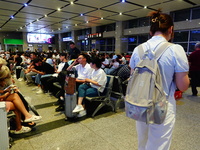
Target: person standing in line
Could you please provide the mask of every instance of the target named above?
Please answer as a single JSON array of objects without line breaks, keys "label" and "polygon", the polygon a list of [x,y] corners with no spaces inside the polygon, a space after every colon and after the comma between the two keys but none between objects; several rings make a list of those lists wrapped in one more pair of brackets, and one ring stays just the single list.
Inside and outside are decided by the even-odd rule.
[{"label": "person standing in line", "polygon": [[[177,88],[182,91],[187,90],[189,85],[188,70],[189,70],[188,61],[184,50],[181,45],[175,44],[171,44],[163,54],[158,61],[162,77],[163,87],[167,97],[168,102],[168,108],[165,120],[162,124],[147,124],[144,122],[136,121],[136,127],[138,135],[138,150],[169,150],[171,142],[172,136],[172,132],[174,127],[176,115],[176,104],[174,96],[174,93]],[[150,29],[150,34],[153,37],[146,42],[142,44],[144,51],[149,50],[155,50],[156,46],[162,42],[168,42],[173,36],[174,30],[174,25],[172,19],[168,14],[163,14],[160,10],[149,13],[149,15],[151,24]],[[138,52],[138,47],[136,47],[133,52],[130,62],[131,72],[133,72],[140,59]]]},{"label": "person standing in line", "polygon": [[69,46],[70,45],[69,55],[70,59],[69,60],[73,59],[77,59],[79,55],[81,52],[77,47],[76,47],[74,42],[70,42]]},{"label": "person standing in line", "polygon": [[200,86],[200,42],[198,43],[196,43],[195,47],[195,51],[193,51],[190,55],[188,59],[189,59],[190,69],[189,73],[191,78],[191,84],[192,94],[193,96],[197,96],[198,92],[197,90],[197,86]]}]

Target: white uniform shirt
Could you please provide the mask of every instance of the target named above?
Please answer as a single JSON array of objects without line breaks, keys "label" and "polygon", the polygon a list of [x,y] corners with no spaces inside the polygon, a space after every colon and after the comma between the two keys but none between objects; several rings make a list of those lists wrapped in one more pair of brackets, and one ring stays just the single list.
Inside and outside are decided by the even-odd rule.
[{"label": "white uniform shirt", "polygon": [[101,68],[105,68],[105,66],[103,64],[109,65],[109,61],[106,57],[105,60],[101,63],[103,63],[101,67]]},{"label": "white uniform shirt", "polygon": [[77,70],[78,76],[77,78],[79,79],[83,79],[90,78],[91,74],[91,73],[93,70],[90,66],[90,64],[86,63],[86,65],[84,67],[80,64],[79,64],[73,67]]},{"label": "white uniform shirt", "polygon": [[[188,62],[184,49],[180,45],[176,44],[174,44],[168,48],[160,58],[158,62],[159,64],[162,77],[162,80],[164,88],[165,93],[170,95],[169,96],[173,99],[174,99],[174,93],[176,89],[176,86],[174,80],[174,73],[179,72],[188,72],[189,69]],[[153,51],[159,42],[167,42],[165,38],[160,36],[154,36],[146,42],[142,44],[144,51],[148,49],[149,47],[150,46]],[[130,66],[133,70],[135,68],[137,64],[140,60],[138,53],[138,48],[136,47],[133,52],[130,62]]]},{"label": "white uniform shirt", "polygon": [[95,71],[94,69],[93,69],[90,79],[94,81],[98,82],[99,85],[102,85],[100,86],[95,85],[91,83],[90,82],[91,87],[98,89],[100,92],[103,92],[106,85],[107,79],[107,77],[104,71],[100,68],[99,69]]}]

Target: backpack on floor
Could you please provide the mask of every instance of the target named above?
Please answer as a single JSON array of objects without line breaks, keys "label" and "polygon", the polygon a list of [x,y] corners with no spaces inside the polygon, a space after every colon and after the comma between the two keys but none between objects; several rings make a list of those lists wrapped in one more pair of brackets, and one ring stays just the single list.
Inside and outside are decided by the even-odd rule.
[{"label": "backpack on floor", "polygon": [[146,122],[148,124],[159,124],[163,123],[164,120],[167,112],[168,101],[167,100],[166,94],[164,92],[162,82],[162,78],[160,73],[160,69],[158,63],[159,58],[160,58],[165,51],[171,44],[167,42],[160,42],[162,43],[158,44],[154,50],[149,49],[144,52],[142,45],[138,45],[138,51],[140,59],[141,59],[134,69],[133,73],[132,73],[128,83],[126,95],[125,100],[125,105],[126,115],[129,117],[138,121]]}]

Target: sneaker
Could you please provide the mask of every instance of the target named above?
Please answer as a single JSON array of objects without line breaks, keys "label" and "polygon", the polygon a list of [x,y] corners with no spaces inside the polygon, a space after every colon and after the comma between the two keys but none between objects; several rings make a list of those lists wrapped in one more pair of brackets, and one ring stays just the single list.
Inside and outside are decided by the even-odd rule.
[{"label": "sneaker", "polygon": [[30,90],[34,91],[40,89],[38,88],[40,87],[35,87]]},{"label": "sneaker", "polygon": [[81,110],[83,111],[80,111],[78,115],[77,116],[77,117],[81,117],[86,116],[86,110]]},{"label": "sneaker", "polygon": [[32,115],[32,117],[28,119],[24,120],[24,122],[31,122],[41,120],[41,118],[43,117],[39,116]]},{"label": "sneaker", "polygon": [[31,128],[29,127],[21,126],[23,127],[19,130],[18,131],[14,130],[10,130],[10,133],[15,134],[21,134],[26,133],[31,131]]},{"label": "sneaker", "polygon": [[36,93],[36,94],[40,94],[44,93],[42,89],[39,89]]},{"label": "sneaker", "polygon": [[72,112],[75,113],[79,112],[85,109],[83,107],[82,105],[76,105],[76,106]]},{"label": "sneaker", "polygon": [[20,81],[19,82],[23,81],[23,78],[20,78],[16,80]]}]

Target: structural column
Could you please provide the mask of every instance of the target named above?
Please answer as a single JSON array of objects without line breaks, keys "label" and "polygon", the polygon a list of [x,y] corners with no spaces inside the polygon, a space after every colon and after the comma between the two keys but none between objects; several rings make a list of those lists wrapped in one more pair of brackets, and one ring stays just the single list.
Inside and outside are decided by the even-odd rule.
[{"label": "structural column", "polygon": [[122,38],[123,40],[123,30],[124,32],[123,22],[121,21],[117,22],[116,23],[115,38],[115,52],[116,54],[120,54],[127,51],[126,48],[125,44],[124,46],[123,43],[124,45]]}]

